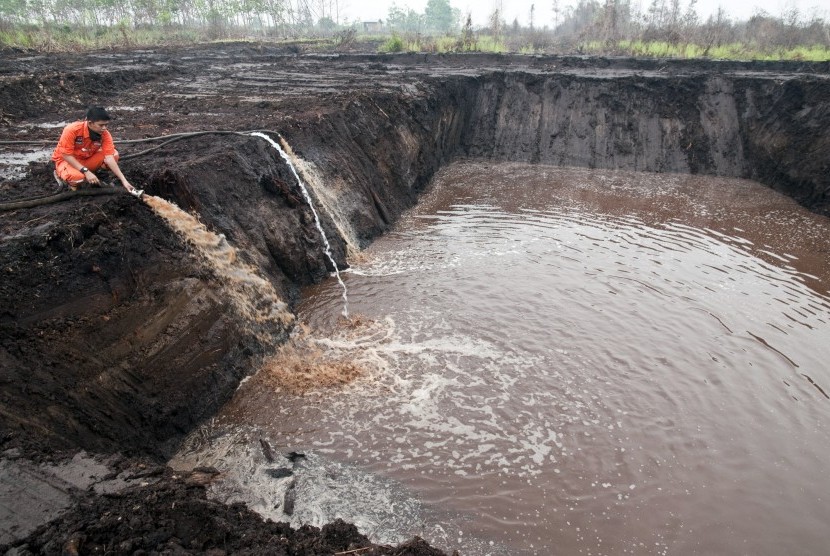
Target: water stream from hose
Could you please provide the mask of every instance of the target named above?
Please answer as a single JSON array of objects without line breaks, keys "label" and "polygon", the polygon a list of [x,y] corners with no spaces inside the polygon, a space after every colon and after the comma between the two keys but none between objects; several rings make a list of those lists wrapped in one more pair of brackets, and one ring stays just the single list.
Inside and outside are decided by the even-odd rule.
[{"label": "water stream from hose", "polygon": [[339,269],[333,257],[330,244],[322,226],[320,219],[308,190],[296,169],[290,157],[280,145],[270,137],[260,132],[253,132],[249,135],[265,139],[275,148],[286,163],[297,181],[304,197],[312,212],[315,220],[315,224],[322,237],[324,245],[324,251],[332,265],[338,282],[343,290],[342,296],[344,304],[342,315],[345,317],[349,317],[348,304],[348,292],[345,284],[341,277]]},{"label": "water stream from hose", "polygon": [[196,217],[163,198],[145,194],[141,198],[195,249],[203,258],[209,267],[215,272],[228,299],[236,310],[250,325],[251,331],[257,334],[265,343],[273,342],[273,327],[275,323],[287,328],[293,325],[295,319],[288,306],[281,298],[271,283],[260,275],[257,269],[240,259],[237,249],[230,245],[224,235],[212,232]]}]

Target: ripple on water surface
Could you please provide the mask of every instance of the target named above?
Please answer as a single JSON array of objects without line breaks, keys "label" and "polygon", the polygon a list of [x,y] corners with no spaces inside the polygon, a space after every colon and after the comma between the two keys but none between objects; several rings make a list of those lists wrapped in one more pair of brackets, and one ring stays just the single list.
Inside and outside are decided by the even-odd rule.
[{"label": "ripple on water surface", "polygon": [[830,347],[830,225],[763,186],[741,180],[594,171],[508,164],[460,163],[443,170],[423,200],[346,275],[352,311],[365,317],[356,327],[332,326],[342,308],[336,282],[312,288],[300,316],[314,328],[316,348],[349,360],[367,371],[349,387],[300,395],[254,387],[242,388],[219,421],[260,431],[281,447],[300,447],[395,482],[420,500],[425,525],[404,530],[466,553],[532,554],[713,553],[784,554],[823,552],[828,543],[830,485],[823,475],[830,451],[827,433]]}]

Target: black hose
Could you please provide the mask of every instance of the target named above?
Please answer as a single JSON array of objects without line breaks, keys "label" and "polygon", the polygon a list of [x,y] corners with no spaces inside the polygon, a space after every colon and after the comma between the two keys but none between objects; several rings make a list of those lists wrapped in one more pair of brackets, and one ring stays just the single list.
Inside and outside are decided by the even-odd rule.
[{"label": "black hose", "polygon": [[[255,130],[245,130],[241,131],[225,130],[186,132],[166,135],[139,139],[117,141],[118,144],[133,144],[146,142],[150,142],[167,139],[192,137],[209,134],[231,134],[246,135],[255,132],[273,133],[279,135],[277,131],[257,129]],[[54,139],[44,139],[42,140],[26,140],[0,141],[0,145],[39,145],[56,143]],[[137,155],[128,155],[132,157]]]},{"label": "black hose", "polygon": [[280,134],[274,130],[257,129],[252,130],[244,130],[240,131],[230,130],[212,130],[204,131],[184,132],[148,138],[128,140],[121,140],[116,143],[121,144],[132,144],[146,142],[150,142],[158,140],[176,138],[183,138],[199,136],[209,134],[227,134],[248,135],[254,132],[259,132],[272,133],[278,135]]},{"label": "black hose", "polygon": [[116,194],[120,192],[120,188],[99,188],[97,189],[84,189],[76,191],[68,191],[56,194],[44,196],[23,199],[15,201],[0,203],[0,212],[33,207],[55,203],[81,196],[95,196]]}]

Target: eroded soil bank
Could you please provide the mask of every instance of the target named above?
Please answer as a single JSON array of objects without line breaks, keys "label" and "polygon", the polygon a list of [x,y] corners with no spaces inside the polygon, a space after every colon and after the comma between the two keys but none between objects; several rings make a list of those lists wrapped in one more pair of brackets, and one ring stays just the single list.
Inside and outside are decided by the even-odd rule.
[{"label": "eroded soil bank", "polygon": [[[300,171],[313,190],[338,265],[389,227],[444,163],[460,156],[639,171],[694,173],[750,178],[782,191],[818,213],[830,215],[830,85],[828,64],[683,62],[506,56],[344,55],[298,55],[261,45],[234,44],[184,49],[103,53],[81,56],[5,55],[0,77],[3,140],[45,140],[40,160],[46,160],[63,122],[80,118],[86,104],[105,104],[117,118],[111,127],[133,183],[192,212],[233,247],[292,305],[298,301],[299,287],[323,279],[330,271],[312,215],[286,165],[266,142],[251,136],[205,135],[181,140],[136,158],[126,158],[158,143],[127,144],[123,141],[191,131],[264,129],[278,132],[296,153]],[[0,436],[6,459],[60,459],[79,450],[164,461],[186,433],[215,413],[270,349],[284,338],[287,327],[250,325],[232,311],[220,278],[148,205],[124,194],[83,199],[2,213],[0,256]],[[2,181],[0,202],[52,193],[55,187],[48,164],[35,162],[22,179]],[[10,172],[11,161],[28,147],[9,144],[0,155],[3,172]],[[54,535],[65,534],[66,521],[53,527]]]}]

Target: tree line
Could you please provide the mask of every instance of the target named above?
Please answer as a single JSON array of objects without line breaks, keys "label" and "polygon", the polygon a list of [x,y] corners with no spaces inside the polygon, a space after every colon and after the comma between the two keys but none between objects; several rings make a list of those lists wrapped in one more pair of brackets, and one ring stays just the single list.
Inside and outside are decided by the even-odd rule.
[{"label": "tree line", "polygon": [[733,21],[721,6],[715,14],[703,20],[697,14],[697,0],[689,0],[687,4],[679,0],[651,0],[644,9],[637,9],[640,4],[625,0],[581,0],[573,7],[561,9],[558,0],[553,0],[554,26],[553,32],[562,43],[574,45],[591,41],[612,45],[625,41],[662,42],[673,45],[695,44],[710,48],[730,43],[754,44],[758,47],[777,47],[792,48],[798,45],[830,46],[830,25],[816,14],[806,14],[791,6],[776,16],[760,9],[746,21]]},{"label": "tree line", "polygon": [[757,11],[748,21],[733,21],[723,9],[705,20],[698,17],[695,0],[652,0],[645,4],[637,0],[582,0],[565,6],[563,0],[554,0],[532,5],[523,23],[504,20],[501,0],[496,1],[485,25],[473,27],[471,14],[463,14],[447,0],[428,0],[423,13],[393,2],[385,19],[369,27],[358,21],[347,21],[344,15],[344,0],[0,0],[0,44],[25,35],[59,33],[92,36],[105,34],[109,30],[117,29],[126,42],[139,30],[154,30],[169,38],[186,31],[191,39],[235,37],[289,39],[339,36],[341,42],[362,33],[406,36],[404,43],[416,45],[431,44],[422,37],[456,37],[460,49],[477,49],[478,39],[486,36],[494,49],[556,53],[590,51],[613,53],[622,46],[663,44],[668,48],[692,44],[700,47],[694,52],[705,57],[723,45],[734,44],[750,45],[759,49],[791,49],[801,45],[830,49],[830,25],[818,15],[804,13],[792,7],[779,14]]},{"label": "tree line", "polygon": [[245,30],[253,34],[269,34],[275,36],[294,36],[312,31],[316,28],[337,28],[341,18],[341,0],[0,0],[0,30],[14,25],[65,26],[81,29],[109,26],[127,26],[131,28],[161,28],[186,27],[199,29],[212,28],[229,32]]}]

